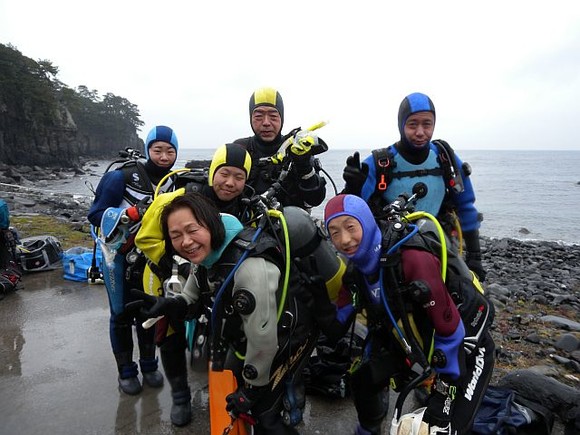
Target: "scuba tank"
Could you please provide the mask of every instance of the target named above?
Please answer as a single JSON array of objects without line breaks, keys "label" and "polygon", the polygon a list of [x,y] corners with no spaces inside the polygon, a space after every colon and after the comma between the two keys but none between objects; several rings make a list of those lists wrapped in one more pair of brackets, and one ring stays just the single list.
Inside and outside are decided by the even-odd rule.
[{"label": "scuba tank", "polygon": [[308,212],[301,208],[294,206],[287,206],[283,211],[287,221],[290,243],[290,250],[292,258],[301,272],[320,275],[323,277],[331,301],[336,301],[340,289],[342,285],[342,278],[346,270],[345,262],[338,255],[323,229],[316,224]]}]

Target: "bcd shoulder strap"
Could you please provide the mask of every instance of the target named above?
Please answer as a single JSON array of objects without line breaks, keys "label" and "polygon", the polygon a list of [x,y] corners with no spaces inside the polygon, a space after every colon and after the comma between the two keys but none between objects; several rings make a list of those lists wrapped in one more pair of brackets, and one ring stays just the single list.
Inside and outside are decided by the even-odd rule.
[{"label": "bcd shoulder strap", "polygon": [[405,171],[393,172],[396,165],[394,158],[394,154],[392,150],[393,145],[386,148],[376,149],[372,151],[375,163],[377,184],[375,190],[375,192],[381,193],[385,191],[393,178],[417,177],[421,176],[430,175],[439,176],[444,175],[444,171],[440,168],[420,169],[409,171]]},{"label": "bcd shoulder strap", "polygon": [[376,172],[377,185],[375,191],[384,192],[387,188],[388,184],[392,178],[392,170],[395,164],[392,158],[393,156],[389,146],[388,148],[383,148],[372,150],[372,154],[375,162]]},{"label": "bcd shoulder strap", "polygon": [[446,141],[438,139],[431,142],[436,145],[439,151],[439,159],[441,167],[443,170],[446,183],[446,187],[447,187],[457,193],[463,192],[464,188],[463,180],[461,174],[460,168],[458,167],[456,157],[453,149]]},{"label": "bcd shoulder strap", "polygon": [[244,249],[250,250],[249,256],[258,256],[272,262],[277,265],[280,270],[284,270],[285,261],[282,252],[283,250],[276,239],[267,231],[263,231],[255,242],[252,243],[251,241],[257,229],[251,227],[246,228],[239,234],[234,243],[241,248]]},{"label": "bcd shoulder strap", "polygon": [[142,193],[153,194],[154,192],[151,182],[143,164],[138,161],[130,161],[117,169],[123,172],[125,180],[125,184]]},{"label": "bcd shoulder strap", "polygon": [[383,202],[382,195],[386,190],[392,178],[393,169],[396,165],[393,159],[393,155],[391,150],[391,146],[372,150],[372,155],[375,163],[376,173],[376,184],[370,197],[368,203],[374,216],[381,216],[383,212]]},{"label": "bcd shoulder strap", "polygon": [[253,241],[256,232],[256,228],[250,227],[246,227],[239,233],[236,236],[230,244],[231,247],[226,248],[217,264],[211,267],[216,270],[220,267],[230,268],[235,266],[246,250],[249,257],[260,257],[273,262],[273,263],[283,270],[284,260],[281,251],[275,239],[265,231],[260,234],[257,240]]}]

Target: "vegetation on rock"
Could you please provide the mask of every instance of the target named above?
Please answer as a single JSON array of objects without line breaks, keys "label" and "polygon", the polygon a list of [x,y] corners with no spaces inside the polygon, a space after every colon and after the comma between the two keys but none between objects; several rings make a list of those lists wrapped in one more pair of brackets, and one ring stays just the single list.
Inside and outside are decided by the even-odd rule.
[{"label": "vegetation on rock", "polygon": [[67,165],[78,163],[79,157],[111,155],[124,147],[140,147],[142,142],[137,135],[137,130],[143,125],[137,106],[125,98],[109,93],[101,97],[98,92],[82,85],[73,90],[58,79],[59,68],[47,60],[35,61],[25,56],[13,46],[0,44],[0,161],[9,165]]},{"label": "vegetation on rock", "polygon": [[78,225],[74,225],[67,221],[56,217],[45,215],[15,215],[11,216],[11,225],[17,229],[20,238],[33,237],[49,234],[57,238],[61,243],[64,251],[72,247],[81,246],[92,248],[93,242],[88,225],[79,228]]}]

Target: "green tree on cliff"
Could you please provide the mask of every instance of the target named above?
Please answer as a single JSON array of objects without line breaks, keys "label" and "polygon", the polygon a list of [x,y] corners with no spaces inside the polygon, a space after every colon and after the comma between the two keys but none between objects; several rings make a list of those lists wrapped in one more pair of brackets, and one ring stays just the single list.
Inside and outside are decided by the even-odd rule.
[{"label": "green tree on cliff", "polygon": [[35,119],[43,123],[51,122],[52,116],[56,109],[56,104],[54,96],[54,88],[49,76],[49,71],[57,73],[58,69],[53,67],[44,61],[40,64],[22,55],[14,48],[0,44],[0,102],[14,109],[14,113],[19,117]]},{"label": "green tree on cliff", "polygon": [[47,59],[35,61],[23,55],[12,45],[0,44],[0,104],[9,110],[4,110],[2,124],[10,128],[5,128],[3,146],[0,150],[0,159],[7,163],[18,163],[12,150],[21,148],[17,142],[27,136],[27,143],[36,142],[39,137],[54,131],[66,129],[76,135],[76,142],[85,145],[80,148],[85,154],[102,156],[113,153],[126,146],[137,146],[137,132],[143,123],[137,106],[124,98],[107,92],[102,99],[96,90],[90,90],[84,84],[73,90],[58,79],[59,68]]}]

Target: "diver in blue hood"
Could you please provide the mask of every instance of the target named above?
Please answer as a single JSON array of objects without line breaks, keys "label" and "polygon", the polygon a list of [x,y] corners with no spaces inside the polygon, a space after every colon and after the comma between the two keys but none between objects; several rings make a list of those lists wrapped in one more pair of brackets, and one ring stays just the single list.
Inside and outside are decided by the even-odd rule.
[{"label": "diver in blue hood", "polygon": [[[397,148],[409,161],[418,163],[424,160],[427,156],[429,146],[429,142],[434,130],[436,114],[434,105],[428,96],[420,93],[414,93],[404,98],[400,105],[398,115],[398,127],[401,137],[400,144]],[[411,120],[408,119],[412,115],[417,115]],[[409,121],[409,128],[406,132],[406,126]]]},{"label": "diver in blue hood", "polygon": [[411,194],[418,185],[426,191],[425,196],[417,200],[416,210],[427,212],[437,217],[450,235],[456,233],[458,241],[464,240],[466,253],[465,258],[468,265],[478,276],[481,281],[485,280],[486,272],[482,264],[479,236],[480,223],[482,219],[475,206],[475,194],[470,178],[471,169],[467,163],[463,163],[448,143],[442,140],[432,140],[436,119],[436,112],[432,100],[424,93],[412,93],[404,98],[400,105],[398,115],[398,127],[400,134],[400,140],[387,148],[376,149],[361,163],[358,151],[348,158],[342,175],[346,183],[342,193],[354,194],[361,197],[370,204],[374,215],[379,218],[383,213],[383,208],[403,193]]},{"label": "diver in blue hood", "polygon": [[[97,187],[94,200],[88,214],[88,219],[94,227],[98,228],[102,239],[106,241],[105,245],[112,246],[112,240],[119,240],[118,246],[110,249],[110,259],[103,262],[103,275],[110,305],[110,339],[118,370],[118,382],[120,390],[129,395],[139,394],[142,390],[142,384],[138,377],[139,367],[143,376],[143,382],[152,387],[160,388],[163,384],[163,376],[158,369],[158,361],[154,339],[154,329],[145,330],[142,326],[142,321],[135,321],[135,316],[125,311],[125,304],[131,301],[130,289],[143,289],[142,274],[145,267],[145,258],[137,252],[134,243],[134,237],[140,227],[141,217],[157,186],[171,170],[177,158],[178,142],[175,132],[169,127],[160,125],[152,128],[147,137],[144,149],[146,160],[129,160],[123,166],[105,173]],[[139,351],[139,366],[133,361],[133,324],[136,329]],[[161,193],[171,188],[173,181],[168,178],[160,188]]]}]

